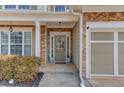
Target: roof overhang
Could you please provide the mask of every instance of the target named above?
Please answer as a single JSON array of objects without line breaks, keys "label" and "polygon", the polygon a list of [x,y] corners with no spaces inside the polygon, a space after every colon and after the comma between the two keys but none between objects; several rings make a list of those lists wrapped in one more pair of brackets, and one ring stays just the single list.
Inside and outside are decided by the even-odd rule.
[{"label": "roof overhang", "polygon": [[44,22],[60,22],[58,21],[65,22],[77,22],[77,21],[79,18],[79,16],[74,15],[71,13],[42,13],[38,12],[40,13],[36,12],[24,12],[26,11],[23,12],[19,11],[21,12],[12,11],[6,12],[8,11],[0,11],[0,21],[36,21],[36,20]]},{"label": "roof overhang", "polygon": [[83,13],[88,12],[124,12],[124,5],[73,5],[73,9],[76,11],[79,11]]},{"label": "roof overhang", "polygon": [[82,12],[84,13],[85,12],[124,12],[124,5],[84,5],[79,7],[82,8]]}]

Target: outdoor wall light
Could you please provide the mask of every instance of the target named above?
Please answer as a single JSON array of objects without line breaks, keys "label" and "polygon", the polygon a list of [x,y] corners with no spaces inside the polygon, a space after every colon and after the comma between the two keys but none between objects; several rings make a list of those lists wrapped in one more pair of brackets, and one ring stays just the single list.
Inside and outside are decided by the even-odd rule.
[{"label": "outdoor wall light", "polygon": [[11,26],[10,24],[9,31],[12,32],[13,32],[12,24]]}]

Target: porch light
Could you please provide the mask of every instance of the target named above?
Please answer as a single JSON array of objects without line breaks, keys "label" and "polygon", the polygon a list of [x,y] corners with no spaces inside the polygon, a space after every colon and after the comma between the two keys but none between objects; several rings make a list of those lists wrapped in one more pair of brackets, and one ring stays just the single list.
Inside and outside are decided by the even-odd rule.
[{"label": "porch light", "polygon": [[59,25],[63,24],[61,23],[63,22],[59,22]]},{"label": "porch light", "polygon": [[58,23],[60,28],[61,28],[62,24],[63,23],[59,21]]},{"label": "porch light", "polygon": [[12,32],[13,32],[12,24],[11,26],[10,24],[9,31]]}]

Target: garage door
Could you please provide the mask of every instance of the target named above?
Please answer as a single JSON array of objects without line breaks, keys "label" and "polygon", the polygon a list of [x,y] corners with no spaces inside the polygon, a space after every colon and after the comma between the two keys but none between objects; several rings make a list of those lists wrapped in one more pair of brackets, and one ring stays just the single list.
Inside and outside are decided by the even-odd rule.
[{"label": "garage door", "polygon": [[[87,56],[90,56],[88,57],[87,58],[87,65],[89,69],[88,69],[90,76],[124,76],[124,28],[122,27],[113,27],[113,28],[110,26],[110,27],[103,25],[103,28],[102,26],[99,28],[90,28],[89,32],[86,34],[88,35],[87,38],[88,39],[87,43]],[[112,25],[113,24],[109,24],[111,25]]]}]

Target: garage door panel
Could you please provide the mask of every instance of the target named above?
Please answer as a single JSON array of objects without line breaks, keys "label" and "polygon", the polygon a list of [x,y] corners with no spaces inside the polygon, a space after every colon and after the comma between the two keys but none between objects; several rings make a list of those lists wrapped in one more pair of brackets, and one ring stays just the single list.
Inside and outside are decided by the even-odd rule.
[{"label": "garage door panel", "polygon": [[120,75],[124,75],[124,43],[120,44],[118,46],[118,65],[119,73]]},{"label": "garage door panel", "polygon": [[115,44],[111,43],[110,44],[108,43],[103,43],[105,44],[101,43],[96,44],[98,43],[92,43],[91,46],[91,74],[114,74],[114,46],[113,45]]},{"label": "garage door panel", "polygon": [[114,33],[112,32],[91,32],[91,40],[96,41],[109,41],[114,40]]},{"label": "garage door panel", "polygon": [[120,41],[124,41],[124,32],[119,32],[118,35],[118,40]]}]

